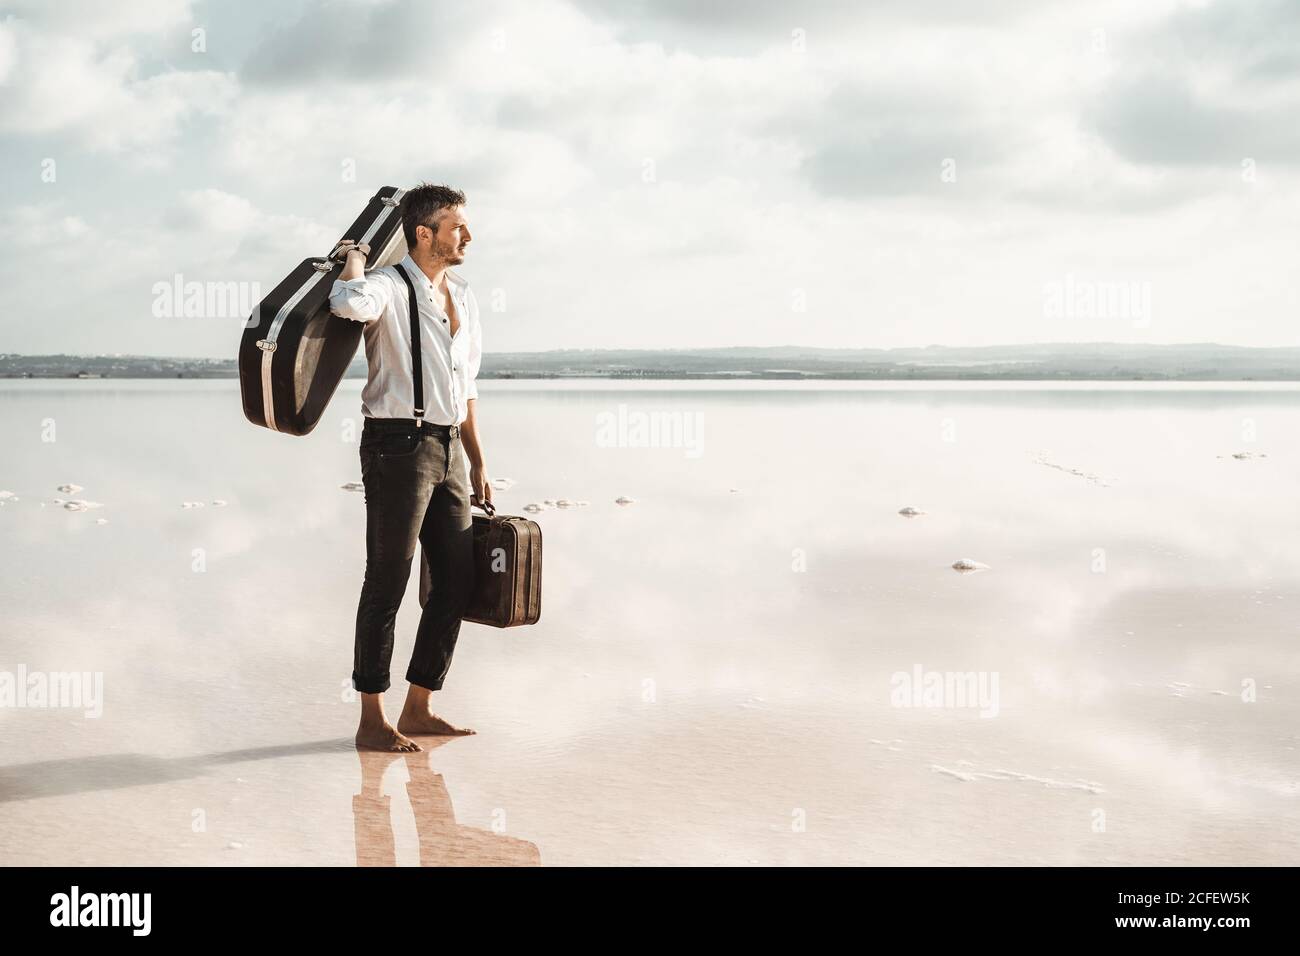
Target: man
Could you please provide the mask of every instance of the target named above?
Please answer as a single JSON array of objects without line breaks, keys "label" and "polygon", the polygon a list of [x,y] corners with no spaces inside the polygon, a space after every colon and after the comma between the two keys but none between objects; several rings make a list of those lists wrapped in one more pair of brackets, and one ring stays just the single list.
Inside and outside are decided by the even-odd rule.
[{"label": "man", "polygon": [[[403,201],[403,227],[410,254],[398,265],[364,274],[367,247],[345,239],[339,246],[348,250],[344,271],[331,290],[330,305],[336,315],[363,323],[369,376],[362,394],[364,422],[359,450],[367,515],[367,561],[356,621],[353,682],[363,701],[356,741],[359,748],[406,752],[423,749],[406,735],[462,735],[474,732],[451,724],[432,712],[431,694],[443,686],[473,584],[471,503],[491,505],[491,493],[476,425],[476,377],[481,361],[481,332],[476,301],[466,281],[448,268],[462,263],[472,236],[463,213],[464,194],[446,186],[424,184],[407,192]],[[405,593],[417,544],[423,547],[432,571],[432,591],[422,613],[408,672],[409,692],[395,728],[385,717],[381,695],[389,688],[395,617]],[[416,305],[421,374],[416,388],[409,299],[413,293]]]}]

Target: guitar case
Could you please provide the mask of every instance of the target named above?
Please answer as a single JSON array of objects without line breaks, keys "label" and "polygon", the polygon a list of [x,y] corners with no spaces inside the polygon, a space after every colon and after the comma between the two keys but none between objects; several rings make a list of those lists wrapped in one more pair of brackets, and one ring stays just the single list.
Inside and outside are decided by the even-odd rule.
[{"label": "guitar case", "polygon": [[[306,435],[314,429],[352,361],[363,335],[364,324],[332,315],[328,296],[344,265],[342,259],[328,256],[303,260],[260,304],[247,320],[240,344],[238,362],[244,413],[251,423],[291,435]],[[371,245],[366,266],[368,270],[394,264],[407,254],[400,206],[405,189],[382,187],[342,237]]]}]

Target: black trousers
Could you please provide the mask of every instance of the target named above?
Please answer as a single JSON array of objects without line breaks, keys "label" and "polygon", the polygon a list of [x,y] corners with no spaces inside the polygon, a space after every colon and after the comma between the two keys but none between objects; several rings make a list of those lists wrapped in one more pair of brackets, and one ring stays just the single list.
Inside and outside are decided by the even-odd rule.
[{"label": "black trousers", "polygon": [[435,691],[443,687],[474,581],[470,492],[464,453],[456,426],[423,425],[417,429],[413,420],[365,418],[359,449],[367,515],[367,561],[356,621],[353,680],[356,691],[380,694],[390,686],[390,665],[394,644],[394,621],[406,591],[417,544],[423,547],[430,564],[432,589],[420,619],[415,644],[406,677],[409,682]]}]

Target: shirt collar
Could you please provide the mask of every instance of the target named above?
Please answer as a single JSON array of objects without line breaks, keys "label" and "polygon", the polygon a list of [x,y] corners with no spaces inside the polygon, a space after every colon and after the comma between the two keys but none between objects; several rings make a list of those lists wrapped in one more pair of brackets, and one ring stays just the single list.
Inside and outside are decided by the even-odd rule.
[{"label": "shirt collar", "polygon": [[[409,252],[402,261],[401,264],[414,281],[421,283],[426,292],[431,295],[433,286],[429,279],[414,261]],[[458,299],[463,298],[464,292],[468,284],[466,280],[450,269],[446,269],[444,273],[448,286],[454,293]]]}]

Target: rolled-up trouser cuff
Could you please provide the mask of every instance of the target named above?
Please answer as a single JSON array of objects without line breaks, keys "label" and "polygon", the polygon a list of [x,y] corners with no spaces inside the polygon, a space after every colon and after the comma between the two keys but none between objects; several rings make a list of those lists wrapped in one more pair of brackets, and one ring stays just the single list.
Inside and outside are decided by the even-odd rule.
[{"label": "rolled-up trouser cuff", "polygon": [[361,693],[374,694],[378,694],[383,693],[388,690],[391,684],[389,677],[385,676],[383,679],[373,678],[361,678],[354,672],[352,678],[353,686],[355,690]]},{"label": "rolled-up trouser cuff", "polygon": [[426,674],[422,674],[412,669],[407,672],[406,678],[409,683],[417,685],[432,691],[436,691],[441,689],[443,685],[443,680]]}]

